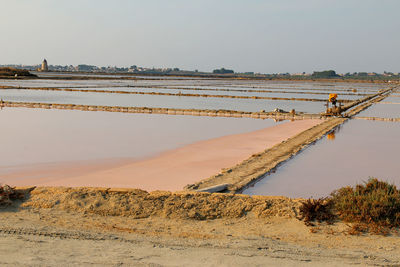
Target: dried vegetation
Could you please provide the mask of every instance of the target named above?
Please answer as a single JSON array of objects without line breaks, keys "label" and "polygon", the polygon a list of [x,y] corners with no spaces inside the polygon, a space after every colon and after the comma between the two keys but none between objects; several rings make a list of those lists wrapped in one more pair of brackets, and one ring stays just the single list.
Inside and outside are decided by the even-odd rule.
[{"label": "dried vegetation", "polygon": [[333,203],[332,199],[328,198],[322,198],[318,199],[310,199],[303,201],[300,210],[300,219],[304,220],[305,224],[309,226],[314,226],[313,222],[316,221],[320,223],[325,222],[332,223],[335,218],[335,216],[332,211]]},{"label": "dried vegetation", "polygon": [[0,185],[0,207],[11,205],[14,200],[22,199],[24,198],[24,194],[7,185]]},{"label": "dried vegetation", "polygon": [[[354,187],[344,187],[332,193],[332,199],[334,203],[336,212],[341,219],[347,222],[351,222],[359,224],[354,231],[366,228],[372,232],[385,234],[388,228],[396,228],[400,227],[400,190],[397,189],[396,186],[387,182],[380,181],[375,178],[371,178],[366,183],[357,185]],[[365,232],[365,230],[357,232]]]},{"label": "dried vegetation", "polygon": [[375,178],[372,178],[363,184],[359,184],[354,187],[343,187],[333,192],[329,198],[315,200],[311,199],[303,202],[300,208],[301,219],[303,219],[306,225],[313,226],[315,221],[321,222],[325,221],[329,223],[336,218],[348,223],[352,223],[351,227],[348,233],[354,235],[368,232],[387,235],[391,229],[400,227],[400,191],[393,185],[379,180]]}]

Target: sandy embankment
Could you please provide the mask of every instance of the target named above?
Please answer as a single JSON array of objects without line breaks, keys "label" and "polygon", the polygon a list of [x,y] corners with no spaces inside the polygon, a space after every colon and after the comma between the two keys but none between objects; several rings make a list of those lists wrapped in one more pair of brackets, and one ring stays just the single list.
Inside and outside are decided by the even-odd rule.
[{"label": "sandy embankment", "polygon": [[[29,185],[64,186],[118,187],[143,189],[148,191],[159,190],[182,190],[184,186],[216,174],[222,169],[231,167],[241,162],[254,154],[265,150],[285,140],[322,122],[318,119],[289,122],[249,133],[226,136],[199,142],[166,152],[158,156],[151,158],[119,165],[115,163],[108,165],[102,162],[96,166],[70,166],[63,164],[52,166],[51,170],[45,168],[28,171],[23,171],[1,178],[3,183],[20,186]],[[27,178],[14,179],[18,176]]]},{"label": "sandy embankment", "polygon": [[34,189],[23,201],[16,201],[10,206],[0,210],[0,255],[8,255],[0,258],[0,265],[22,266],[41,266],[45,264],[52,266],[109,265],[148,266],[290,266],[352,266],[356,265],[395,266],[399,265],[400,240],[395,230],[392,236],[377,236],[366,234],[355,236],[347,234],[352,226],[339,221],[332,225],[324,223],[309,228],[298,219],[300,200],[282,197],[250,196],[235,194],[215,194],[192,192],[148,192],[132,189],[124,190],[84,188],[65,188],[43,187]]}]

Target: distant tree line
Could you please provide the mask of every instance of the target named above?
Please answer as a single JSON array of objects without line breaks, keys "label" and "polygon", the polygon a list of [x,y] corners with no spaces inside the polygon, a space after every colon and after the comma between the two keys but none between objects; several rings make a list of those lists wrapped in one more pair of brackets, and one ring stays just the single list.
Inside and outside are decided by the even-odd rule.
[{"label": "distant tree line", "polygon": [[234,72],[234,71],[229,69],[221,68],[222,69],[217,69],[213,70],[213,73],[216,74],[233,74]]},{"label": "distant tree line", "polygon": [[314,78],[334,78],[339,77],[334,70],[327,70],[325,71],[318,72],[316,71],[312,73],[314,74],[310,75]]},{"label": "distant tree line", "polygon": [[98,70],[98,67],[97,66],[82,64],[81,64],[77,66],[77,70],[79,71],[83,71],[88,72]]}]

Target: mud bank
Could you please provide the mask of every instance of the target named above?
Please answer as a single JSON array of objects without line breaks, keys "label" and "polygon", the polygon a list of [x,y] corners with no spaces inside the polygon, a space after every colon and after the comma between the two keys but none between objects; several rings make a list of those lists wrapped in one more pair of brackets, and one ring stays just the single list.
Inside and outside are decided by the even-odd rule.
[{"label": "mud bank", "polygon": [[388,118],[372,117],[361,117],[357,116],[359,117],[354,117],[353,119],[369,120],[378,121],[385,121],[396,122],[400,122],[400,118]]}]

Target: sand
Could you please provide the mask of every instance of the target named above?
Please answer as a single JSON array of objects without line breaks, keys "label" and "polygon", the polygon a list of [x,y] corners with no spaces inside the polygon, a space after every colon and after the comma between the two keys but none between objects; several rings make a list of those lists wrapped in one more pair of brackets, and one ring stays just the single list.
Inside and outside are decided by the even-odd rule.
[{"label": "sand", "polygon": [[[87,186],[91,187],[138,188],[149,191],[160,190],[167,190],[174,191],[181,190],[188,184],[192,184],[200,180],[219,173],[222,169],[229,168],[239,163],[255,154],[273,146],[301,132],[322,122],[318,119],[288,122],[249,133],[226,136],[209,140],[197,142],[183,147],[166,152],[152,158],[131,162],[124,161],[119,164],[114,160],[110,163],[105,162],[85,164],[55,164],[50,167],[39,168],[18,172],[1,177],[1,182],[12,185],[23,186],[33,185],[50,186],[69,186],[74,187]],[[26,179],[20,177],[27,177]]]},{"label": "sand", "polygon": [[[280,197],[253,197],[229,194],[146,192],[138,190],[129,190],[125,192],[99,189],[38,188],[31,192],[31,196],[22,202],[15,201],[13,205],[0,210],[0,265],[21,266],[84,266],[88,265],[167,266],[320,266],[352,266],[356,265],[397,266],[400,262],[400,244],[399,233],[394,230],[390,236],[381,236],[366,234],[355,236],[347,234],[351,226],[338,221],[331,225],[324,224],[308,227],[297,218],[299,200]],[[202,214],[209,214],[208,218],[191,216],[192,211]]]}]

